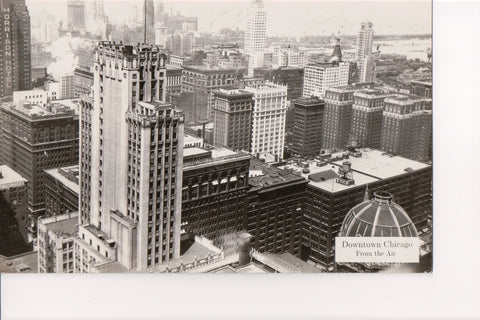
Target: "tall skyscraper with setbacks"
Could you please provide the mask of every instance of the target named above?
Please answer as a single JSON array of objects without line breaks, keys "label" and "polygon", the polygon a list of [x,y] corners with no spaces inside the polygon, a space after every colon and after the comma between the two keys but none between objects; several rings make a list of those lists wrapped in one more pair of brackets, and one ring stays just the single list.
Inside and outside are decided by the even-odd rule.
[{"label": "tall skyscraper with setbacks", "polygon": [[94,60],[94,101],[82,100],[81,121],[80,196],[79,233],[75,244],[90,254],[78,255],[76,272],[89,272],[88,260],[93,259],[97,262],[116,262],[128,270],[144,270],[180,256],[180,239],[184,117],[182,112],[165,102],[166,68],[166,56],[159,47],[147,45],[130,46],[111,42],[100,42],[96,49]]}]

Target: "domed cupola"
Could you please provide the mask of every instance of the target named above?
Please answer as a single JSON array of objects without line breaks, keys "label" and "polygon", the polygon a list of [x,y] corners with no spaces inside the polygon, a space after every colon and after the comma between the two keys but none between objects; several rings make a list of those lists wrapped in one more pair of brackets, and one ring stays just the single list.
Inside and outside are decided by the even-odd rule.
[{"label": "domed cupola", "polygon": [[417,236],[417,231],[413,223],[404,209],[393,201],[392,194],[385,192],[374,192],[374,199],[365,201],[355,206],[348,212],[343,222],[339,235],[343,237],[413,237]]}]

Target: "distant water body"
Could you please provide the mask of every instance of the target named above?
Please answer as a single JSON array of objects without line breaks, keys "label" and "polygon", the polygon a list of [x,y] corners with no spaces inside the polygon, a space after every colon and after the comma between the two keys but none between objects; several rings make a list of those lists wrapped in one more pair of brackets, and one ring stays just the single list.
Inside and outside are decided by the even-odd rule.
[{"label": "distant water body", "polygon": [[428,61],[427,54],[427,49],[432,48],[432,44],[431,39],[425,39],[414,38],[406,40],[388,40],[374,41],[373,46],[374,52],[379,44],[380,45],[379,49],[381,53],[386,54],[396,54],[403,55],[407,57],[407,59],[419,59],[422,61]]}]

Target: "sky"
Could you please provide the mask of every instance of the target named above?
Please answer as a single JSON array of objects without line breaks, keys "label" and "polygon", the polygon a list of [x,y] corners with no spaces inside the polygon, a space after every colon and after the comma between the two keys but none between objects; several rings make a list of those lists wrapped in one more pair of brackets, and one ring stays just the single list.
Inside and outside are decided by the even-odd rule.
[{"label": "sky", "polygon": [[[360,23],[364,21],[371,21],[374,25],[375,34],[426,34],[431,33],[432,16],[432,2],[427,0],[368,1],[354,0],[347,1],[321,0],[300,1],[292,0],[264,0],[267,16],[267,36],[279,36],[328,35],[339,32],[346,35],[353,35],[357,33]],[[181,14],[185,16],[197,16],[199,23],[199,32],[218,32],[222,27],[245,30],[246,20],[246,14],[250,0],[223,1],[201,0],[165,0],[165,11]],[[105,13],[109,16],[112,22],[119,23],[130,20],[134,12],[134,6],[141,8],[143,0],[104,0]],[[67,0],[27,0],[27,4],[30,10],[32,18],[40,19],[42,8],[53,14],[58,20],[66,19],[66,6]]]}]

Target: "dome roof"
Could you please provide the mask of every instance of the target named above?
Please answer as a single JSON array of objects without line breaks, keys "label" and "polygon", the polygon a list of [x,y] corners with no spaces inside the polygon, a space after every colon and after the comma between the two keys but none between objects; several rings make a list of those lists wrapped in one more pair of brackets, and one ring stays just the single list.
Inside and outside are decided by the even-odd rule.
[{"label": "dome roof", "polygon": [[374,199],[360,203],[351,209],[347,214],[342,225],[340,232],[340,236],[347,237],[353,237],[357,236],[368,237],[412,237],[417,236],[417,231],[413,223],[404,209],[392,201],[393,197],[390,193],[384,192],[374,192]]}]

